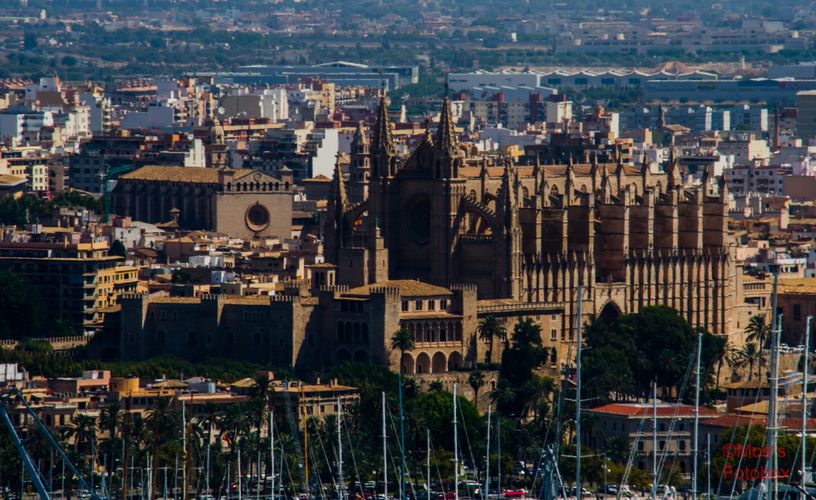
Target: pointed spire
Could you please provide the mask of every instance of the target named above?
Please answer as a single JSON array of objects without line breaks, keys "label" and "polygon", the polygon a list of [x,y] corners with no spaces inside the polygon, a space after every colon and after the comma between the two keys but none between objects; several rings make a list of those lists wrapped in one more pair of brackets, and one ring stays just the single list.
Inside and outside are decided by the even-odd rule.
[{"label": "pointed spire", "polygon": [[679,160],[676,154],[675,148],[673,146],[670,151],[669,163],[667,173],[667,184],[670,188],[679,187],[681,183],[680,171],[679,164]]},{"label": "pointed spire", "polygon": [[386,96],[384,93],[381,98],[377,116],[374,127],[372,144],[373,148],[373,153],[379,156],[394,156],[396,151],[394,146],[393,137],[388,118],[387,109],[387,103]]},{"label": "pointed spire", "polygon": [[340,164],[340,159],[341,155],[338,151],[336,158],[333,185],[332,199],[337,213],[342,216],[348,204],[347,201],[347,194],[345,182]]},{"label": "pointed spire", "polygon": [[540,160],[538,154],[536,154],[535,162],[533,168],[532,174],[534,179],[533,192],[534,194],[538,194],[540,188],[541,182],[541,169]]},{"label": "pointed spire", "polygon": [[450,102],[446,94],[443,100],[443,105],[440,116],[440,120],[434,143],[438,150],[447,152],[451,156],[453,156],[455,147],[457,143],[453,117],[452,114]]},{"label": "pointed spire", "polygon": [[359,121],[354,134],[351,144],[351,148],[353,152],[365,148],[367,153],[369,143],[368,136],[367,136],[364,125],[364,121]]},{"label": "pointed spire", "polygon": [[617,187],[619,192],[623,192],[626,181],[625,166],[623,160],[622,155],[618,155],[616,171],[615,172],[617,183]]}]

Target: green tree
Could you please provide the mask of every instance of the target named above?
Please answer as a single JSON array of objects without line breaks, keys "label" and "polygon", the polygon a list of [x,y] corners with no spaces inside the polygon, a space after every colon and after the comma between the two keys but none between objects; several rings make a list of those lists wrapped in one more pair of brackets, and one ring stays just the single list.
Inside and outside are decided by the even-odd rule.
[{"label": "green tree", "polygon": [[753,376],[753,371],[754,365],[760,366],[762,358],[761,353],[756,344],[752,342],[748,342],[737,353],[736,358],[738,367],[745,367],[747,364],[748,370],[748,381],[751,381]]},{"label": "green tree", "polygon": [[121,241],[117,239],[113,241],[109,250],[109,255],[114,256],[127,257],[127,249]]},{"label": "green tree", "polygon": [[747,342],[752,342],[757,344],[760,358],[763,356],[763,352],[770,337],[770,327],[767,323],[764,315],[757,314],[750,317],[749,321],[745,328],[746,338]]},{"label": "green tree", "polygon": [[488,342],[490,346],[486,358],[487,364],[492,364],[492,357],[494,350],[494,341],[497,339],[502,342],[506,342],[507,336],[507,331],[503,324],[493,315],[488,315],[481,320],[477,328],[480,340]]},{"label": "green tree", "polygon": [[474,405],[478,410],[478,398],[479,390],[484,386],[485,382],[484,374],[477,369],[470,373],[468,380],[469,385],[473,391],[474,395]]},{"label": "green tree", "polygon": [[392,334],[390,345],[392,349],[396,349],[400,351],[399,369],[402,374],[404,370],[402,363],[405,353],[413,350],[415,346],[415,342],[410,332],[405,328],[400,328]]},{"label": "green tree", "polygon": [[0,322],[0,339],[20,339],[32,336],[41,336],[42,316],[38,306],[40,302],[35,292],[28,282],[24,277],[5,271],[0,271],[0,308],[3,318]]}]

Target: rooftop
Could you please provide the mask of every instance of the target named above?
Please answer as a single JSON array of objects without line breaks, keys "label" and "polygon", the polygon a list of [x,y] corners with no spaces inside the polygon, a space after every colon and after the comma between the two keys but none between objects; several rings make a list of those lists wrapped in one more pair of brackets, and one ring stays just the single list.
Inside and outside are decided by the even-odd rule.
[{"label": "rooftop", "polygon": [[[219,173],[220,169],[210,168],[184,167],[166,166],[145,166],[134,171],[128,173],[121,176],[120,179],[154,181],[199,183],[210,184],[215,184],[219,183]],[[233,179],[236,180],[255,172],[253,169],[239,169],[230,171],[233,173]]]},{"label": "rooftop", "polygon": [[401,297],[416,297],[447,296],[452,295],[452,291],[448,289],[415,280],[389,280],[351,289],[344,293],[343,296],[355,297],[370,296],[373,290],[384,288],[399,288]]},{"label": "rooftop", "polygon": [[[636,403],[632,404],[622,403],[613,403],[588,410],[589,411],[598,414],[616,415],[630,417],[641,417],[654,415],[655,409],[651,403]],[[656,405],[657,416],[674,418],[681,417],[694,417],[694,407],[690,405],[662,403]],[[701,407],[698,414],[702,418],[712,418],[721,414],[716,411]]]}]

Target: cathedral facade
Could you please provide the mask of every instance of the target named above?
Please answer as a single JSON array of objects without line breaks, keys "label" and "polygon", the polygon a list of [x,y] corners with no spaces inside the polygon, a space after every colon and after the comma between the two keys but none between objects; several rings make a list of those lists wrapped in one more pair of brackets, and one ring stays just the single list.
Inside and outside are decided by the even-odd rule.
[{"label": "cathedral facade", "polygon": [[559,310],[560,331],[546,337],[562,347],[574,338],[577,323],[592,316],[635,312],[645,306],[661,304],[676,308],[693,326],[726,335],[733,327],[731,320],[736,301],[737,275],[734,247],[727,226],[727,184],[705,177],[701,185],[690,187],[682,184],[678,163],[674,155],[661,171],[625,164],[620,157],[602,163],[590,159],[558,165],[542,165],[536,160],[520,166],[508,159],[476,155],[472,147],[458,143],[449,103],[445,98],[439,124],[408,157],[398,157],[383,100],[370,139],[361,124],[353,140],[348,180],[336,169],[326,228],[326,260],[337,265],[337,284],[356,288],[390,280],[414,279],[444,287],[476,285],[481,318],[490,311],[507,310],[512,317],[534,316],[538,310]]}]

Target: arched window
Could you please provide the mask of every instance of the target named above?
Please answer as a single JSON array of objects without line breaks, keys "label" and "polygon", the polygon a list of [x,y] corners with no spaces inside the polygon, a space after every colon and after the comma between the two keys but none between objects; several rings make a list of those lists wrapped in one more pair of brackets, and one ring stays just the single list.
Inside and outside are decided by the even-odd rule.
[{"label": "arched window", "polygon": [[338,322],[337,325],[337,341],[341,343],[344,342],[344,325],[342,322]]},{"label": "arched window", "polygon": [[366,343],[366,345],[369,341],[369,339],[368,328],[367,323],[363,323],[362,326],[361,339],[362,343]]},{"label": "arched window", "polygon": [[187,344],[190,346],[194,346],[196,342],[196,333],[193,331],[188,331],[187,336]]}]

